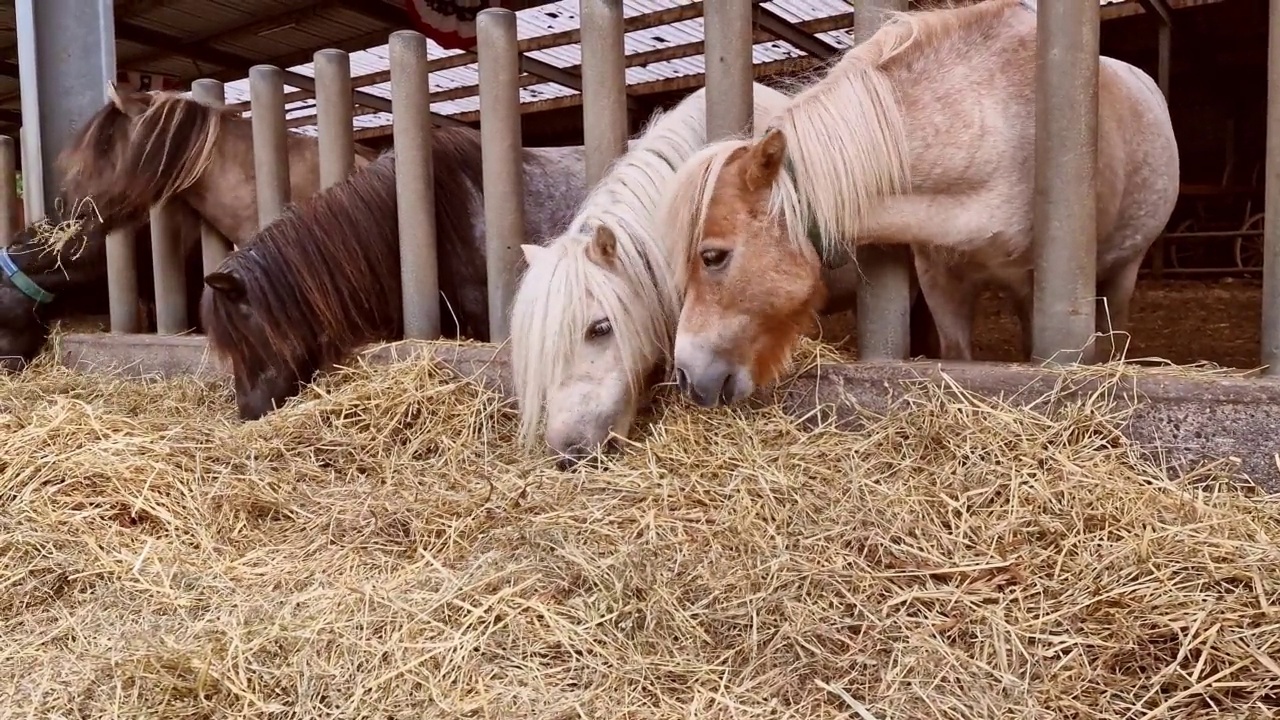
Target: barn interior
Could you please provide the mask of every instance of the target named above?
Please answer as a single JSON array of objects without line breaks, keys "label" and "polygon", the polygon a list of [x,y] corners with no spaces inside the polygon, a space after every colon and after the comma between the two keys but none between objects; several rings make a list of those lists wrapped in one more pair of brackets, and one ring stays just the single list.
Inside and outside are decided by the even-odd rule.
[{"label": "barn interior", "polygon": [[[1180,363],[1209,362],[1243,369],[1259,365],[1268,7],[1266,0],[1171,0],[1167,5],[1172,28],[1168,72],[1169,101],[1181,157],[1181,196],[1165,235],[1151,248],[1133,307],[1130,358],[1157,357]],[[309,61],[316,50],[333,46],[353,53],[384,44],[390,31],[416,26],[407,3],[396,0],[217,0],[115,0],[115,32],[120,81],[150,87],[188,89],[192,80],[208,76],[228,82],[228,103],[248,103],[229,90],[256,62],[290,68]],[[521,99],[524,142],[527,146],[583,143],[581,96],[573,90],[577,70],[572,63],[537,59],[535,50],[576,41],[576,0],[502,3],[543,24],[540,34],[521,32],[526,91],[557,87],[565,92],[533,92]],[[847,44],[853,20],[851,5],[845,12],[821,11],[829,3],[780,1],[760,4],[768,12],[757,17],[757,78],[777,83],[812,73]],[[1160,18],[1148,0],[1103,0],[1102,54],[1128,61],[1158,77]],[[980,303],[975,352],[979,360],[1018,360],[1021,356],[1020,332],[1008,300],[993,291]],[[0,132],[16,137],[21,123],[16,10],[13,2],[0,8]],[[373,148],[391,145],[385,71],[374,69],[357,82],[357,140]],[[686,70],[668,77],[629,83],[631,129],[639,130],[654,108],[669,106],[701,85],[700,73]],[[628,2],[628,41],[641,29],[672,27],[700,18],[700,2]],[[628,55],[629,68],[653,68],[701,53],[699,44],[671,38]],[[290,127],[314,132],[314,92],[290,86]],[[828,338],[847,337],[856,326],[848,313],[823,322]],[[475,91],[463,85],[441,91],[432,100],[474,103]],[[479,111],[463,109],[453,113],[456,120],[478,127]],[[474,68],[474,56],[453,59],[451,68]]]}]

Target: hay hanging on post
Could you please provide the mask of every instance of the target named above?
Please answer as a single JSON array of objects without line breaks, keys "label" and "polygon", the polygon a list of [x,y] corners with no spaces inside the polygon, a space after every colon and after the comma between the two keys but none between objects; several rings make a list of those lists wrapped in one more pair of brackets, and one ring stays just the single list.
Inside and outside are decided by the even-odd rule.
[{"label": "hay hanging on post", "polygon": [[0,694],[9,706],[43,717],[594,717],[1155,718],[1266,717],[1280,703],[1280,502],[1208,471],[1173,483],[1116,431],[1122,418],[1100,395],[1019,409],[940,385],[922,384],[857,433],[805,428],[773,406],[707,413],[660,399],[651,429],[597,467],[566,475],[517,450],[514,418],[496,396],[427,362],[342,370],[262,422],[238,424],[227,386],[188,380],[133,382],[84,377],[41,363],[23,377],[0,377],[0,612]]}]

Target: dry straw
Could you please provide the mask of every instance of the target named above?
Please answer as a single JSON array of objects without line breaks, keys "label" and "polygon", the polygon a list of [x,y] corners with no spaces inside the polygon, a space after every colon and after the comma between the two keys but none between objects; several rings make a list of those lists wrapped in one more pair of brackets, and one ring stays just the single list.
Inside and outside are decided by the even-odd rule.
[{"label": "dry straw", "polygon": [[1175,482],[1150,465],[1115,430],[1122,417],[1098,395],[1020,410],[944,387],[924,385],[858,432],[803,427],[774,407],[700,413],[675,400],[660,401],[647,433],[600,466],[565,475],[515,449],[515,420],[495,396],[428,363],[344,371],[264,421],[239,425],[225,385],[192,381],[129,382],[87,378],[45,365],[0,383],[0,715],[16,717],[239,718],[1264,718],[1280,713],[1280,501],[1208,473]]}]

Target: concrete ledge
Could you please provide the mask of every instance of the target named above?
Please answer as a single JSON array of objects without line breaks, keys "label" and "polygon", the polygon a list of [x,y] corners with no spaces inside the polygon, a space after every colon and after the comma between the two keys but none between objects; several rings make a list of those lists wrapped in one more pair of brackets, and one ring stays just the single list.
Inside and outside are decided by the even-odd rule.
[{"label": "concrete ledge", "polygon": [[[1163,453],[1163,460],[1177,470],[1216,460],[1238,459],[1241,473],[1271,491],[1280,491],[1280,381],[1267,378],[1197,378],[1145,373],[1124,378],[1113,386],[1116,403],[1134,409],[1125,433],[1151,451]],[[782,402],[797,417],[832,418],[855,427],[862,416],[860,410],[883,412],[916,381],[949,382],[979,395],[1029,405],[1057,389],[1066,398],[1097,392],[1109,381],[1024,366],[969,363],[914,362],[828,365],[790,380],[783,389]],[[60,362],[78,371],[120,373],[130,377],[190,375],[214,378],[228,375],[207,352],[203,337],[134,335],[76,334],[62,336]],[[472,343],[417,343],[408,341],[372,348],[364,353],[372,362],[394,362],[429,355],[461,374],[508,396],[512,393],[507,349]]]}]

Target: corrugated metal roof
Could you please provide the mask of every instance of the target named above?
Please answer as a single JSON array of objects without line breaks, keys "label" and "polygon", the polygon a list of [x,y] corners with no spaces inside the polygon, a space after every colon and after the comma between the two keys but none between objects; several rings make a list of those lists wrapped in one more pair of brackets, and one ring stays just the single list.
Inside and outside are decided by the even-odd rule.
[{"label": "corrugated metal roof", "polygon": [[[699,17],[626,33],[625,48],[628,56],[703,42],[704,36],[703,18]],[[518,39],[524,40],[577,29],[580,25],[579,0],[563,0],[517,12]],[[704,54],[698,53],[626,68],[627,85],[636,85],[704,73]],[[844,0],[772,0],[762,4],[787,21],[801,23],[852,14],[852,3]],[[473,63],[430,73],[431,93],[474,87],[479,83],[478,66]],[[358,77],[388,71],[388,49],[386,44],[350,54],[353,77]],[[575,68],[581,64],[581,44],[575,43],[527,52],[526,56],[559,68]],[[773,40],[753,45],[753,60],[757,64],[802,57],[804,53],[785,41]],[[522,104],[575,95],[577,91],[551,81],[521,87],[520,96]],[[624,16],[630,18],[689,5],[689,0],[624,0]],[[432,102],[431,111],[441,115],[456,115],[478,111],[478,95]],[[853,45],[853,38],[847,27],[813,34],[842,52]],[[357,129],[384,127],[393,121],[390,112],[359,114],[352,120]],[[248,101],[248,81],[244,79],[225,85],[228,103]],[[314,116],[314,100],[292,102],[285,108],[289,119]],[[461,51],[446,50],[428,39],[429,58],[436,59],[456,55]],[[361,87],[363,91],[389,99],[390,82]],[[288,68],[304,76],[314,76],[311,62]],[[315,134],[314,124],[297,126],[298,133]],[[1137,0],[1098,0],[1104,6]]]}]

